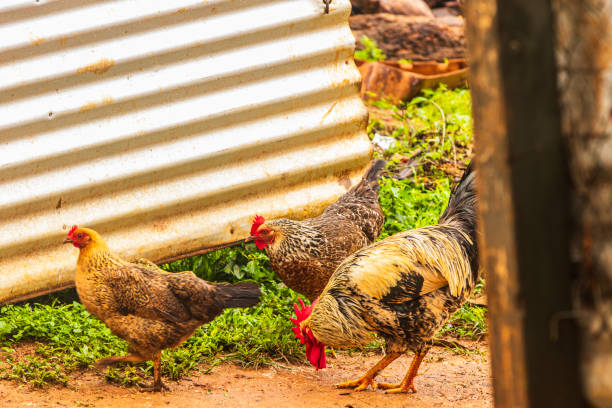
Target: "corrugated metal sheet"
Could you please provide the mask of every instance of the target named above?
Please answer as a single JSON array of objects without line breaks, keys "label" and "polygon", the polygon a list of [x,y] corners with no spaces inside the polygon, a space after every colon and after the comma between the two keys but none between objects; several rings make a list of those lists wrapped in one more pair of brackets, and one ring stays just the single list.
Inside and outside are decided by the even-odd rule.
[{"label": "corrugated metal sheet", "polygon": [[348,26],[350,0],[335,0],[326,16],[321,0],[237,0],[111,1],[93,0],[21,1],[13,0],[0,2],[0,302],[71,285],[77,250],[60,244],[70,224],[77,224],[98,229],[113,248],[126,257],[143,256],[156,260],[246,235],[252,215],[303,217],[321,210],[361,174],[372,149],[365,133],[367,113],[358,96],[360,76],[352,60],[354,41]]}]

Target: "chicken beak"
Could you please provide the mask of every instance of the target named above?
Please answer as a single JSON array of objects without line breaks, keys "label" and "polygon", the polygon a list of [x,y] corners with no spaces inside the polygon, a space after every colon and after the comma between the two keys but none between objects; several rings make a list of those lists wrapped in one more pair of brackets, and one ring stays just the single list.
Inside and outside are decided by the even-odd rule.
[{"label": "chicken beak", "polygon": [[62,243],[64,244],[71,243],[72,243],[72,240],[69,238],[65,238]]},{"label": "chicken beak", "polygon": [[253,241],[257,238],[256,235],[251,235],[243,240],[245,241],[243,242],[249,242]]}]

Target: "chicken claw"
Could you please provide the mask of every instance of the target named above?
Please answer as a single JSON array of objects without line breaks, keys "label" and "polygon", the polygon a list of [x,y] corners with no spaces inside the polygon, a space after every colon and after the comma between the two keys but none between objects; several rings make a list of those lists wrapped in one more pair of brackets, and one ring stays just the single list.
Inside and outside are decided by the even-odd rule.
[{"label": "chicken claw", "polygon": [[143,384],[138,384],[139,390],[141,392],[159,392],[163,390],[166,391],[170,391],[171,389],[165,383],[161,382],[159,383],[155,383],[151,385]]},{"label": "chicken claw", "polygon": [[411,391],[416,394],[416,389],[412,383],[404,385],[400,384],[383,383],[378,383],[377,385],[379,389],[384,389],[386,394],[407,393]]},{"label": "chicken claw", "polygon": [[414,379],[417,375],[418,369],[428,350],[429,349],[424,349],[415,355],[408,371],[408,372],[400,384],[378,383],[378,387],[387,390],[384,392],[388,394],[403,393],[407,393],[411,391],[416,394],[416,389],[413,383]]},{"label": "chicken claw", "polygon": [[378,375],[380,371],[389,365],[389,364],[400,356],[400,353],[389,353],[383,357],[380,361],[360,378],[356,380],[352,381],[347,381],[336,385],[337,388],[354,388],[354,391],[361,391],[366,389],[370,384],[374,390],[378,387],[378,384],[374,382],[374,378]]},{"label": "chicken claw", "polygon": [[347,381],[336,384],[336,388],[353,388],[354,391],[361,391],[367,389],[371,385],[373,390],[377,388],[377,384],[373,380],[373,378],[368,378],[365,376],[357,380],[351,381]]}]

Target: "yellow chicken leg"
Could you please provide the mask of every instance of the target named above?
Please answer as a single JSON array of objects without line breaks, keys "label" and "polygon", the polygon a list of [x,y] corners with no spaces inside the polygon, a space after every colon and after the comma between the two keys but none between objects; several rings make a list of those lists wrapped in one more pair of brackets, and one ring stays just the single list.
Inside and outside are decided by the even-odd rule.
[{"label": "yellow chicken leg", "polygon": [[408,371],[408,372],[400,384],[378,383],[377,386],[382,389],[386,390],[385,392],[389,394],[394,393],[406,393],[410,391],[416,393],[416,389],[413,384],[413,380],[417,375],[418,369],[428,350],[425,350],[420,353],[415,355]]},{"label": "yellow chicken leg", "polygon": [[354,388],[354,391],[361,391],[366,389],[370,384],[374,390],[377,388],[377,384],[373,381],[376,376],[386,367],[392,362],[400,356],[400,353],[391,353],[386,355],[373,367],[360,378],[356,380],[343,382],[336,385],[337,388]]}]

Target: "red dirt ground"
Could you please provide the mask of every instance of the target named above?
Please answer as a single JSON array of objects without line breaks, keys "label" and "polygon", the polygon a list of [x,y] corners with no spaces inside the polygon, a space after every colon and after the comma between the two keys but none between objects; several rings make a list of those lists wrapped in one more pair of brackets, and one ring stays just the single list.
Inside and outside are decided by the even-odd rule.
[{"label": "red dirt ground", "polygon": [[[0,406],[7,408],[12,407],[99,407],[118,408],[163,407],[167,406],[184,408],[197,407],[334,407],[355,408],[378,407],[390,408],[397,407],[489,407],[493,406],[489,364],[484,343],[467,343],[468,347],[482,350],[481,354],[458,355],[450,351],[438,348],[432,349],[421,366],[420,375],[415,379],[416,394],[385,395],[381,390],[356,392],[335,388],[334,384],[343,380],[356,378],[378,361],[381,355],[369,356],[338,354],[338,358],[328,358],[328,368],[317,373],[312,367],[297,365],[255,370],[242,368],[230,363],[216,366],[211,374],[194,373],[178,382],[166,381],[172,391],[154,394],[141,392],[135,387],[128,388],[106,382],[103,375],[91,369],[74,375],[67,387],[51,386],[40,389],[30,385],[4,381],[0,382]],[[382,372],[378,379],[384,382],[399,382],[408,368],[411,357],[402,357]]]}]

